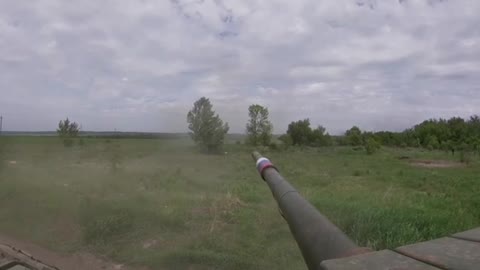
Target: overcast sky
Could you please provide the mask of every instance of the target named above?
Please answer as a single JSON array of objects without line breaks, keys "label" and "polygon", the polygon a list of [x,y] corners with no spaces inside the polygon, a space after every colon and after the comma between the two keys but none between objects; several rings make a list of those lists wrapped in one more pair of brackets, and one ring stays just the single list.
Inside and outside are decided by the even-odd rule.
[{"label": "overcast sky", "polygon": [[276,133],[284,132],[289,122],[309,117],[314,126],[322,124],[332,133],[339,133],[355,124],[366,130],[401,130],[427,118],[480,114],[480,0],[258,0],[112,0],[70,1],[60,0],[0,1],[0,112],[4,117],[4,130],[54,130],[59,120],[67,116],[81,124],[84,130],[103,130],[181,132],[187,131],[186,115],[195,100],[202,96],[208,97],[223,120],[229,122],[232,132],[244,132],[248,104],[257,103],[268,107]]}]

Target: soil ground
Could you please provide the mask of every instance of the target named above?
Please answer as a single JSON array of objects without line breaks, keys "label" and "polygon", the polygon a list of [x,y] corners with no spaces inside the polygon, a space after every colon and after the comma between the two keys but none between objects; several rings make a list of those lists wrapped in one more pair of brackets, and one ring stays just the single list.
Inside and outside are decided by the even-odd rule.
[{"label": "soil ground", "polygon": [[421,167],[432,168],[454,168],[465,167],[465,164],[459,162],[444,160],[411,160],[410,163],[411,164],[415,166]]}]

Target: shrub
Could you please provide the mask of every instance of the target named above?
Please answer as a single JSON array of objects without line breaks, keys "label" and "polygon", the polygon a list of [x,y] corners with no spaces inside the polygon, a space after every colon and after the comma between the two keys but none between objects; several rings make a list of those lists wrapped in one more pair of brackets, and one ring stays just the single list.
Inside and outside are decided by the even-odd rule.
[{"label": "shrub", "polygon": [[366,151],[368,155],[372,155],[373,154],[379,150],[381,146],[380,145],[375,139],[371,138],[369,138],[366,143]]},{"label": "shrub", "polygon": [[363,151],[364,149],[364,147],[362,146],[356,146],[352,147],[352,150],[357,151]]},{"label": "shrub", "polygon": [[283,145],[287,147],[292,145],[293,143],[293,141],[290,135],[286,134],[280,135],[278,139],[283,143]]},{"label": "shrub", "polygon": [[83,237],[85,242],[89,244],[104,244],[109,241],[113,240],[115,238],[120,236],[124,233],[127,233],[133,225],[132,216],[127,212],[118,211],[114,211],[103,216],[99,216],[87,221],[84,226]]},{"label": "shrub", "polygon": [[275,142],[271,142],[269,146],[270,149],[273,150],[278,150],[278,148],[279,148],[277,143]]},{"label": "shrub", "polygon": [[131,230],[134,224],[134,214],[128,209],[120,208],[116,206],[111,202],[101,201],[97,201],[88,199],[83,201],[79,212],[80,216],[80,223],[82,227],[82,237],[84,242],[91,245],[99,245],[106,244],[117,239]]},{"label": "shrub", "polygon": [[79,125],[75,122],[71,122],[68,118],[60,121],[58,125],[57,133],[60,138],[63,139],[63,143],[65,147],[68,147],[73,146],[74,142],[73,138],[77,137],[80,130],[80,129]]}]

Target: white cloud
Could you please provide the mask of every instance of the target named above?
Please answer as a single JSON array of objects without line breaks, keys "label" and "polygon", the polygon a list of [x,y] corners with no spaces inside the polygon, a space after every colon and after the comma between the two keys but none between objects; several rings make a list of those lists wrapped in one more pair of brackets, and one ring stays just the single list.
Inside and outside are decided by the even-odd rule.
[{"label": "white cloud", "polygon": [[5,128],[12,130],[42,130],[55,128],[56,122],[67,114],[81,122],[85,128],[105,130],[186,131],[185,115],[196,99],[203,95],[208,96],[223,119],[229,122],[233,132],[243,132],[249,103],[260,103],[269,107],[276,132],[283,132],[290,121],[309,117],[313,124],[322,124],[332,132],[339,132],[355,124],[367,129],[402,129],[428,117],[468,116],[480,108],[480,79],[478,75],[480,67],[479,1],[363,0],[296,1],[220,0],[191,1],[187,0],[158,1],[146,0],[68,2],[59,0],[43,0],[34,2],[9,1],[0,3],[0,91],[0,111],[9,121]]}]

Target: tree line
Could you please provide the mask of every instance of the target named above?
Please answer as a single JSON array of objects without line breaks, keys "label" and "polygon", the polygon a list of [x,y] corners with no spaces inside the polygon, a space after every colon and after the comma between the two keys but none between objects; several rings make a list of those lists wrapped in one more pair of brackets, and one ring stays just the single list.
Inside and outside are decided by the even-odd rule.
[{"label": "tree line", "polygon": [[[382,131],[376,132],[362,131],[359,127],[354,126],[348,130],[341,136],[331,136],[322,125],[312,128],[309,118],[291,122],[288,126],[286,133],[278,137],[283,146],[304,146],[317,147],[337,145],[347,145],[364,149],[370,154],[376,152],[381,146],[404,147],[421,147],[432,150],[439,150],[450,151],[453,155],[457,151],[468,151],[480,153],[480,117],[475,115],[466,120],[459,117],[453,117],[449,119],[430,119],[401,132]],[[229,125],[221,119],[219,115],[213,110],[213,105],[207,97],[202,97],[193,104],[193,108],[187,114],[187,120],[189,133],[194,142],[208,152],[220,151],[225,141],[225,137],[229,130]],[[245,143],[254,146],[266,146],[277,147],[272,134],[273,126],[269,119],[269,113],[268,108],[257,104],[252,104],[248,109],[249,119],[245,127],[246,137]],[[73,144],[73,138],[79,134],[79,125],[67,119],[59,122],[57,132],[67,147]]]},{"label": "tree line", "polygon": [[433,119],[427,120],[413,127],[402,132],[391,132],[385,131],[368,134],[375,137],[381,144],[388,146],[411,147],[423,147],[431,150],[435,149],[449,151],[453,154],[457,151],[480,151],[480,117],[475,115],[466,120],[459,117],[453,117],[449,119]]},{"label": "tree line", "polygon": [[[347,145],[357,147],[362,147],[370,154],[374,153],[382,146],[409,147],[421,147],[432,150],[436,149],[449,151],[453,154],[457,151],[480,151],[480,117],[475,115],[466,120],[459,117],[455,117],[448,119],[429,119],[402,132],[381,131],[377,132],[363,131],[355,125],[340,136],[331,136],[322,125],[312,128],[309,118],[291,122],[288,126],[286,133],[277,138],[286,146],[305,146],[316,147],[338,145]],[[228,124],[221,121],[219,116],[213,110],[209,99],[203,97],[194,103],[194,108],[190,111],[187,118],[192,137],[198,144],[206,146],[210,150],[214,150],[221,146],[228,131]],[[253,104],[248,108],[249,120],[246,126],[246,143],[255,146],[261,145],[268,146],[275,144],[272,140],[272,134],[273,126],[269,119],[269,113],[267,108],[257,104]]]}]

